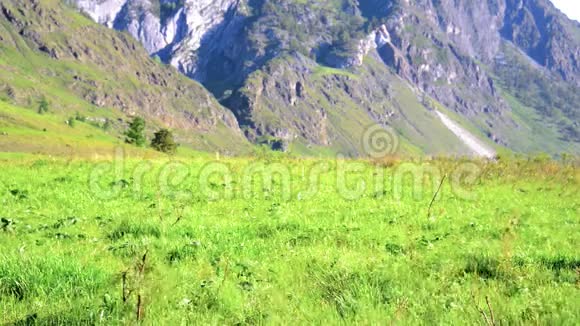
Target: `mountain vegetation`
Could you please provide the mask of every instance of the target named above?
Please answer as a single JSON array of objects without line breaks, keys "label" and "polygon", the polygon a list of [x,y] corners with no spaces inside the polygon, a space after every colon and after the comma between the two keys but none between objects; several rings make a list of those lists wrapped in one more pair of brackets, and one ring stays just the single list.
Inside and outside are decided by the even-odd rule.
[{"label": "mountain vegetation", "polygon": [[579,319],[580,258],[578,249],[580,173],[580,27],[545,0],[1,0],[0,7],[0,325],[219,325],[314,324],[575,325]]},{"label": "mountain vegetation", "polygon": [[151,142],[151,147],[161,152],[169,154],[176,154],[177,145],[174,140],[172,132],[166,129],[160,129],[159,131],[155,132],[154,137]]},{"label": "mountain vegetation", "polygon": [[[251,146],[242,135],[234,115],[218,103],[210,93],[197,83],[183,76],[171,67],[154,62],[138,42],[126,33],[116,32],[96,24],[73,8],[57,0],[37,1],[10,0],[0,3],[0,71],[0,108],[3,118],[1,128],[9,135],[0,139],[2,150],[13,150],[15,143],[20,151],[43,152],[68,152],[67,145],[74,147],[89,143],[98,138],[105,139],[106,147],[112,147],[123,143],[127,123],[136,115],[143,117],[148,123],[149,129],[145,131],[150,137],[158,127],[176,128],[178,139],[190,148],[221,151],[225,153],[238,153],[251,150]],[[51,127],[54,120],[64,123],[78,112],[86,117],[89,138],[78,138],[68,131],[63,134],[55,135],[57,128]],[[31,117],[25,113],[30,110],[44,114]],[[71,139],[61,142],[62,137]],[[101,127],[106,124],[107,132]]]},{"label": "mountain vegetation", "polygon": [[544,151],[554,154],[579,151],[578,101],[580,73],[580,25],[559,12],[548,0],[494,0],[479,4],[467,1],[378,1],[374,0],[308,1],[277,0],[267,1],[230,0],[185,2],[161,1],[161,6],[169,8],[160,20],[155,13],[156,0],[109,0],[101,2],[79,0],[76,5],[95,20],[111,27],[128,32],[140,41],[151,54],[176,67],[184,74],[201,82],[234,114],[246,137],[256,144],[264,137],[274,137],[300,153],[326,151],[365,155],[359,145],[361,132],[367,125],[378,124],[397,130],[409,152],[463,154],[466,150],[462,141],[453,135],[447,136],[436,112],[444,111],[455,116],[465,128],[499,151],[508,150],[527,153]]}]

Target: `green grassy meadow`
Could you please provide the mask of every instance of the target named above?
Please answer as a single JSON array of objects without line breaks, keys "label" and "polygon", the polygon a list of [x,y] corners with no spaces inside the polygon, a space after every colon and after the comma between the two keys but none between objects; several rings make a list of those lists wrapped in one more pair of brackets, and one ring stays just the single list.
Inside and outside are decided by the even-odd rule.
[{"label": "green grassy meadow", "polygon": [[[258,158],[216,158],[202,154],[191,158],[156,158],[122,157],[101,159],[57,158],[40,154],[0,154],[0,324],[74,325],[79,324],[321,324],[529,324],[574,325],[580,318],[580,258],[578,253],[580,222],[580,174],[576,163],[523,159],[501,159],[495,162],[442,159],[422,161],[315,160],[268,155]],[[434,200],[442,176],[447,176]]]},{"label": "green grassy meadow", "polygon": [[[322,66],[298,53],[282,54],[248,76],[241,89],[235,76],[213,76],[204,83],[224,100],[249,100],[238,120],[202,86],[155,60],[127,33],[114,32],[96,24],[60,0],[29,1],[15,0],[0,3],[0,252],[0,325],[220,325],[335,324],[540,325],[578,325],[580,318],[580,160],[562,152],[579,153],[579,143],[562,137],[561,126],[573,126],[574,92],[547,79],[530,83],[537,75],[532,68],[516,74],[511,65],[493,75],[510,108],[491,122],[487,113],[466,118],[415,89],[377,57],[367,56],[363,66],[346,70]],[[273,2],[266,25],[284,17],[290,47],[294,36],[308,33],[324,40],[330,26],[351,30],[341,12],[356,1],[321,1],[319,5],[302,0]],[[434,110],[443,112],[501,154],[494,160],[434,157],[440,154],[470,155],[471,150],[440,121]],[[174,157],[149,148],[158,128],[170,128],[179,146]],[[127,144],[128,122],[138,115],[146,120],[145,148]],[[314,25],[315,31],[275,7],[289,4],[296,17],[322,12],[327,23]],[[428,32],[407,27],[421,49],[432,51]],[[257,37],[246,51],[267,54],[273,40]],[[292,138],[287,153],[273,152],[263,144]],[[164,16],[181,1],[153,3],[157,15]],[[538,151],[549,153],[535,158],[518,157],[513,148],[529,154]],[[506,139],[506,144],[491,142],[494,134]],[[521,54],[514,52],[508,62],[518,63]],[[534,108],[558,104],[547,113]],[[451,49],[436,53],[444,62]],[[387,156],[379,159],[350,159],[362,155],[378,157]],[[289,134],[278,139],[269,134]]]}]

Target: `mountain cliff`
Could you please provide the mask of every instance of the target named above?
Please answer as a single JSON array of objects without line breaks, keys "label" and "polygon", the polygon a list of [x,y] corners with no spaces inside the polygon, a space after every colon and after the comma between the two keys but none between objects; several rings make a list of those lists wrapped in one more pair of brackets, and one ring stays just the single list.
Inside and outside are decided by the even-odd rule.
[{"label": "mountain cliff", "polygon": [[449,131],[437,113],[449,115],[489,146],[523,152],[546,151],[551,153],[580,151],[579,103],[580,99],[580,25],[559,12],[548,0],[488,0],[484,1],[450,0],[366,0],[318,1],[266,0],[76,0],[76,5],[99,23],[130,33],[144,45],[150,55],[174,66],[184,74],[200,82],[234,113],[246,136],[256,143],[272,137],[285,146],[293,145],[306,151],[324,148],[356,155],[363,153],[360,138],[365,128],[375,123],[395,129],[409,150],[431,153],[469,153],[464,142]]},{"label": "mountain cliff", "polygon": [[12,0],[0,2],[0,68],[3,72],[0,76],[0,99],[21,107],[36,109],[37,103],[42,100],[50,104],[50,113],[67,118],[75,115],[96,125],[106,122],[112,127],[111,132],[122,132],[128,119],[134,116],[141,116],[148,120],[150,128],[167,127],[175,130],[181,143],[200,149],[216,149],[232,152],[249,147],[233,114],[222,106],[203,86],[180,74],[177,70],[154,61],[136,40],[127,34],[113,31],[95,23],[59,1],[21,0]]}]

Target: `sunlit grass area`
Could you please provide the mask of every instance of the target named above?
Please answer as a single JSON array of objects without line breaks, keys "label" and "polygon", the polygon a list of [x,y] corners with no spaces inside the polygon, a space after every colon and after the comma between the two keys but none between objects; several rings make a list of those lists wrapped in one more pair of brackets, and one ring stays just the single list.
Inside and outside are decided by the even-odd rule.
[{"label": "sunlit grass area", "polygon": [[1,156],[0,189],[2,204],[0,239],[0,323],[77,324],[128,324],[139,320],[146,324],[225,323],[231,324],[296,323],[440,323],[485,323],[482,312],[497,322],[525,324],[573,324],[578,318],[578,283],[579,171],[573,162],[556,163],[545,160],[501,160],[495,162],[439,159],[427,161],[314,160],[272,156],[249,159],[241,158],[137,159],[120,156],[115,160],[57,159],[37,155]]}]

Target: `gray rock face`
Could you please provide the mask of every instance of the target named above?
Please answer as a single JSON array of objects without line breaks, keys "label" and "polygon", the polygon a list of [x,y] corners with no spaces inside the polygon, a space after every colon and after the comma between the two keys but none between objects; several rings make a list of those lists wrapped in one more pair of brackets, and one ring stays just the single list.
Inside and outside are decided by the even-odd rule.
[{"label": "gray rock face", "polygon": [[77,0],[76,2],[78,7],[88,14],[89,14],[91,18],[100,24],[106,25],[110,28],[113,28],[115,20],[120,13],[124,6],[127,2],[127,0],[106,0],[102,1],[86,0]]},{"label": "gray rock face", "polygon": [[[558,92],[576,91],[580,89],[580,24],[570,21],[547,0],[488,0],[482,1],[460,0],[347,0],[342,2],[314,1],[303,3],[287,0],[274,1],[230,0],[76,0],[78,5],[98,22],[129,33],[141,41],[149,53],[176,67],[183,73],[201,82],[235,112],[240,123],[251,128],[259,135],[268,134],[288,140],[301,133],[288,127],[282,132],[275,122],[253,121],[256,101],[242,94],[241,90],[251,84],[254,75],[267,73],[263,71],[271,61],[304,56],[319,64],[353,71],[366,66],[366,58],[374,56],[408,82],[414,88],[470,120],[479,119],[485,122],[478,125],[495,143],[510,146],[510,142],[499,132],[486,129],[503,125],[506,129],[519,127],[510,117],[510,105],[502,92],[507,89],[520,100],[544,115],[554,106],[569,120],[564,137],[575,138],[580,132],[576,119],[579,112],[568,103],[546,100],[539,96],[529,99],[528,93],[519,91],[523,86],[507,73],[505,67],[507,60],[519,67],[526,60],[533,64],[525,78],[531,78],[541,84],[553,78]],[[269,92],[257,92],[260,98],[275,102],[285,96],[280,87],[271,87]],[[297,70],[315,71],[311,63],[300,60],[291,64]],[[275,77],[279,85],[295,85],[289,73]],[[302,133],[312,144],[325,144],[324,137],[316,138],[315,133]],[[308,76],[302,76],[301,86],[308,84]],[[288,110],[292,110],[295,101],[278,101],[291,104]],[[280,120],[284,114],[274,113]]]},{"label": "gray rock face", "polygon": [[580,75],[579,65],[580,43],[579,31],[580,26],[577,22],[571,21],[556,9],[549,0],[501,0],[479,1],[456,1],[445,0],[429,2],[425,6],[433,21],[437,21],[441,29],[445,30],[449,40],[468,56],[479,59],[485,63],[491,63],[497,55],[501,55],[501,41],[507,41],[512,42],[530,57],[540,65],[545,67],[558,74],[565,80],[577,83]]},{"label": "gray rock face", "polygon": [[503,37],[512,42],[539,64],[560,75],[565,80],[580,85],[580,23],[566,19],[561,13],[556,10],[549,0],[509,0],[504,15],[504,24],[501,31]]},{"label": "gray rock face", "polygon": [[[361,65],[364,57],[371,48],[382,47],[390,41],[389,48],[385,49],[387,58],[401,74],[419,84],[434,82],[446,74],[448,84],[467,74],[429,57],[435,54],[433,50],[421,48],[416,37],[426,38],[436,48],[453,47],[453,51],[466,58],[473,58],[490,64],[498,54],[501,42],[507,40],[514,43],[539,64],[557,73],[568,82],[580,83],[580,51],[578,35],[578,24],[568,20],[559,13],[548,0],[497,0],[481,1],[423,0],[411,2],[404,0],[385,1],[371,0],[361,0],[358,5],[346,8],[350,14],[378,18],[387,22],[370,33],[368,37],[352,42],[350,55],[332,53],[323,61],[338,68],[346,68]],[[285,38],[279,25],[267,31],[257,28],[248,32],[278,42],[277,48],[248,51],[247,47],[256,47],[247,39],[248,33],[239,35],[248,17],[258,20],[265,15],[259,5],[242,0],[76,0],[79,7],[99,23],[118,29],[127,31],[141,42],[150,54],[160,56],[163,61],[170,63],[189,76],[202,81],[208,80],[208,72],[215,73],[216,55],[226,62],[219,63],[221,73],[246,75],[251,72],[242,69],[243,60],[258,60],[261,51],[280,51],[284,49]],[[326,35],[310,35],[300,41],[309,47],[314,48],[333,42]],[[306,11],[302,16],[287,18],[300,20],[311,28],[316,27],[312,20],[317,14]],[[414,56],[422,57],[420,65],[408,60]],[[418,26],[419,33],[408,33],[409,26]],[[327,21],[321,24],[323,28],[333,29],[333,24]],[[282,2],[279,9],[286,10],[290,7]],[[400,60],[402,56],[407,58],[406,63]]]},{"label": "gray rock face", "polygon": [[182,2],[174,0],[77,0],[77,4],[80,9],[87,13],[96,21],[109,27],[128,32],[141,42],[147,51],[152,55],[159,55],[161,59],[171,64],[190,76],[195,76],[198,68],[196,60],[198,51],[204,38],[215,32],[215,28],[224,22],[227,12],[234,9],[238,4],[239,0],[187,0]]},{"label": "gray rock face", "polygon": [[[412,5],[404,1],[391,8],[386,8],[378,1],[362,1],[371,12],[386,12],[381,15],[385,24],[380,26],[371,33],[371,39],[379,33],[390,36],[375,45],[384,63],[391,67],[402,77],[406,79],[446,106],[467,115],[472,115],[482,111],[500,113],[506,110],[506,106],[488,73],[475,60],[490,61],[496,56],[500,43],[498,21],[501,21],[484,2],[470,2],[463,6],[451,4],[450,1],[433,2],[429,1],[418,1]],[[474,26],[485,21],[488,28],[484,31]],[[459,85],[468,87],[468,90],[458,87]]]}]

